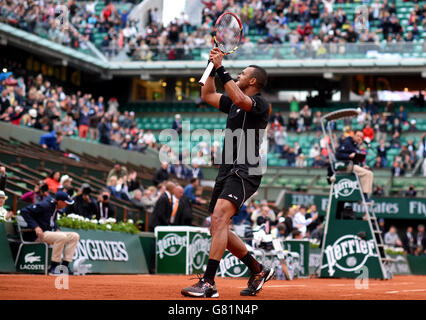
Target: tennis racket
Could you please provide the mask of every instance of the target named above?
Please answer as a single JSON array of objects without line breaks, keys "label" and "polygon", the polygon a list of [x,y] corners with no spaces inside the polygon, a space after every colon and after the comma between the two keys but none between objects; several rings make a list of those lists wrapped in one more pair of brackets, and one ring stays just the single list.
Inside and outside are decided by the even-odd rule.
[{"label": "tennis racket", "polygon": [[[226,12],[219,16],[215,24],[214,30],[214,34],[213,39],[216,47],[220,49],[224,55],[230,54],[236,51],[238,48],[242,38],[243,31],[241,22],[238,16],[230,12]],[[198,83],[202,86],[204,86],[206,81],[212,70],[214,66],[213,62],[211,60]]]}]

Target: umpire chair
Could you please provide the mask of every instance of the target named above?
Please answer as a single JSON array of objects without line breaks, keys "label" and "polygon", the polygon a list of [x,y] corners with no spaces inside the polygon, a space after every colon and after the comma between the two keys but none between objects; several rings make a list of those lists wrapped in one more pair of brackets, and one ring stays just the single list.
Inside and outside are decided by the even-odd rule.
[{"label": "umpire chair", "polygon": [[385,247],[374,211],[374,207],[366,203],[358,175],[353,170],[353,162],[336,160],[335,154],[336,152],[335,141],[333,140],[332,127],[335,121],[345,118],[358,116],[359,112],[355,109],[342,109],[324,115],[321,119],[322,130],[325,137],[329,137],[330,142],[327,146],[329,161],[329,180],[331,184],[324,226],[324,237],[322,242],[320,276],[326,278],[359,278],[392,279],[392,273],[388,264],[391,260],[386,258]]}]

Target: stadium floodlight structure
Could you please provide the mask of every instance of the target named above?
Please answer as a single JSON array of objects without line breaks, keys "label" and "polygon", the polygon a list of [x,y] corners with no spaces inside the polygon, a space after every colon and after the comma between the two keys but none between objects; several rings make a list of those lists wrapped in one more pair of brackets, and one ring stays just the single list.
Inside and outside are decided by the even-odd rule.
[{"label": "stadium floodlight structure", "polygon": [[329,141],[326,146],[328,153],[330,167],[333,174],[330,179],[331,184],[324,226],[324,232],[321,249],[321,260],[319,276],[327,278],[392,279],[391,265],[392,259],[387,258],[384,244],[375,213],[374,204],[370,205],[366,203],[358,174],[352,171],[354,163],[336,159],[336,143],[333,139],[333,122],[346,118],[351,118],[359,115],[359,111],[355,109],[342,109],[324,115],[321,119],[322,130],[325,137],[329,136]]}]

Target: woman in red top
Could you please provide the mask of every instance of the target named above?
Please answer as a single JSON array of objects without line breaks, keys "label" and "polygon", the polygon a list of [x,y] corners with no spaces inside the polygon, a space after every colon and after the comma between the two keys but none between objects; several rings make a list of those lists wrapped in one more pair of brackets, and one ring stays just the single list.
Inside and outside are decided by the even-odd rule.
[{"label": "woman in red top", "polygon": [[364,139],[365,141],[368,137],[370,142],[373,141],[375,134],[374,130],[371,126],[370,124],[366,124],[366,125],[363,130],[364,135]]},{"label": "woman in red top", "polygon": [[44,180],[48,186],[50,191],[53,193],[56,193],[60,185],[60,181],[61,173],[58,171],[53,171],[49,176],[49,177]]}]

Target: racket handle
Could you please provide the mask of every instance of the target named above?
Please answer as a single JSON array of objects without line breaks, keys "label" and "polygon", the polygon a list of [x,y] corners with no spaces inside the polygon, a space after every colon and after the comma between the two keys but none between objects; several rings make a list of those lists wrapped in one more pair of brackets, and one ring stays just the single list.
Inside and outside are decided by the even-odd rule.
[{"label": "racket handle", "polygon": [[210,74],[214,67],[214,63],[210,61],[201,78],[198,83],[200,84],[198,85],[204,86]]}]

